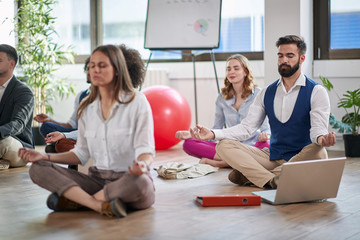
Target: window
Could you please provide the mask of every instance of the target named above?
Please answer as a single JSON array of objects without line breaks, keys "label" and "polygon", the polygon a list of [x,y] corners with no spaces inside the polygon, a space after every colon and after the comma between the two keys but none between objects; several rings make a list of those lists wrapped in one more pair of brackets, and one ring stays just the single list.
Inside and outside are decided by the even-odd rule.
[{"label": "window", "polygon": [[57,38],[60,43],[68,46],[72,46],[75,52],[80,55],[89,55],[91,52],[90,29],[90,4],[89,0],[78,0],[74,1],[70,0],[61,0],[56,3],[54,10],[54,17],[57,18],[55,22],[55,28],[58,34]]},{"label": "window", "polygon": [[330,8],[331,12],[330,23],[330,49],[349,49],[360,48],[360,2],[356,1],[332,0]]},{"label": "window", "polygon": [[[80,55],[89,55],[92,49],[101,44],[119,44],[123,43],[138,50],[145,60],[149,58],[150,51],[144,48],[144,42],[145,26],[147,7],[147,0],[79,0],[75,1],[67,0],[62,0],[56,5],[55,14],[57,18],[56,26],[56,30],[61,37],[59,40],[60,44],[72,45],[76,53]],[[225,60],[230,54],[241,52],[251,59],[262,59],[264,46],[264,0],[222,0],[222,13],[220,39],[219,49],[214,49],[216,60]],[[151,60],[158,61],[191,61],[191,56],[189,56],[189,50],[184,50],[182,55],[182,51],[153,51]],[[197,61],[206,60],[210,60],[210,55],[205,54],[197,57]]]},{"label": "window", "polygon": [[13,31],[12,33],[13,26],[12,22],[14,17],[14,11],[9,11],[9,9],[14,9],[14,1],[2,1],[0,0],[0,26],[1,38],[0,43],[3,44],[7,44],[13,46],[15,46],[15,35]]},{"label": "window", "polygon": [[221,22],[220,45],[218,49],[215,49],[215,52],[262,52],[264,49],[264,36],[263,32],[264,18],[264,1],[262,0],[244,1],[240,0],[222,0],[222,17]]},{"label": "window", "polygon": [[314,53],[315,59],[360,59],[360,2],[355,0],[331,0],[327,1],[314,1],[314,45]]}]

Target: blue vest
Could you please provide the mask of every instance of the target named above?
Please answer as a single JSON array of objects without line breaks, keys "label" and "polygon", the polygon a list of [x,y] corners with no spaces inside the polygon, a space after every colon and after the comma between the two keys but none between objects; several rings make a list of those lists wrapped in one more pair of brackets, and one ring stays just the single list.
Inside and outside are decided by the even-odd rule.
[{"label": "blue vest", "polygon": [[270,160],[276,160],[283,159],[287,161],[297,154],[307,145],[311,144],[310,133],[311,124],[310,123],[310,114],[311,106],[310,99],[314,86],[318,84],[314,81],[306,77],[306,85],[301,87],[292,113],[288,121],[282,124],[276,117],[274,111],[274,101],[278,80],[270,85],[268,87],[265,94],[264,101],[265,108],[269,121],[271,131],[270,148]]}]

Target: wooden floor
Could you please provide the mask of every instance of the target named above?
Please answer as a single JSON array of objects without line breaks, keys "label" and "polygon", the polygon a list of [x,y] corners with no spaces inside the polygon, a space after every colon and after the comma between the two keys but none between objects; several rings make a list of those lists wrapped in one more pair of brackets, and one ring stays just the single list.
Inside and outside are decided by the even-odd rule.
[{"label": "wooden floor", "polygon": [[[156,188],[156,202],[151,209],[130,213],[126,218],[118,219],[105,217],[91,211],[75,212],[53,212],[47,208],[45,203],[49,193],[32,183],[28,175],[28,167],[0,171],[0,239],[59,239],[63,240],[80,239],[210,239],[337,239],[360,239],[360,158],[346,159],[346,166],[337,198],[319,203],[308,203],[274,206],[264,203],[260,206],[246,207],[227,207],[205,208],[199,206],[194,201],[196,195],[250,194],[258,188],[236,186],[227,180],[228,169],[224,169],[200,178],[181,180],[164,180],[158,177],[156,172],[152,170]],[[158,151],[154,167],[170,161],[177,162],[197,163],[197,159],[188,156],[181,151],[181,144],[169,150]],[[331,157],[343,156],[344,152],[328,152]]]}]

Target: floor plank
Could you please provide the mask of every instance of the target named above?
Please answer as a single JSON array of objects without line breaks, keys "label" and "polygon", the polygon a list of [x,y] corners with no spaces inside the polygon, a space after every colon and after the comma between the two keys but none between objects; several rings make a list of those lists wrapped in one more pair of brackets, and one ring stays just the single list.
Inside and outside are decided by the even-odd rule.
[{"label": "floor plank", "polygon": [[[239,207],[221,207],[203,208],[196,204],[194,200],[196,195],[208,195],[247,194],[260,189],[253,187],[240,187],[229,182],[226,177],[231,169],[221,169],[217,172],[199,178],[182,180],[165,180],[157,176],[156,171],[152,170],[152,174],[156,188],[156,203],[150,208],[143,211],[133,212],[123,219],[108,218],[91,211],[71,212],[53,212],[47,208],[45,202],[49,193],[32,183],[28,174],[28,167],[0,171],[0,239],[134,239],[262,239],[360,239],[360,186],[360,158],[348,158],[346,162],[344,173],[337,198],[318,203],[305,203],[274,206],[264,203],[259,206]],[[174,162],[197,163],[198,159],[185,155],[180,144],[168,150],[157,151],[154,168],[170,161]],[[344,156],[343,152],[329,152],[329,157]],[[85,166],[82,170],[87,171]]]}]

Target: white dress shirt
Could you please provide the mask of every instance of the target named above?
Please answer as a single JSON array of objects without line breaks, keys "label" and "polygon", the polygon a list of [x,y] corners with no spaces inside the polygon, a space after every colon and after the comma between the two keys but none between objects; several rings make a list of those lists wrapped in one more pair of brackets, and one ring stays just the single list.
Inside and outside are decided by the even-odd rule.
[{"label": "white dress shirt", "polygon": [[[226,138],[240,141],[249,138],[253,132],[257,130],[261,125],[266,115],[264,103],[264,97],[267,88],[264,88],[257,96],[249,111],[248,115],[240,124],[230,128],[220,130],[212,129],[215,135],[215,140],[220,140]],[[314,87],[311,96],[311,101],[310,122],[311,126],[310,131],[310,138],[313,143],[317,143],[317,137],[328,134],[328,127],[330,111],[330,103],[328,95],[325,88],[319,84]],[[291,89],[287,93],[282,81],[279,81],[274,100],[274,113],[278,120],[283,123],[287,122],[292,114],[301,86],[305,86],[306,79],[304,75],[301,74]]]},{"label": "white dress shirt", "polygon": [[[132,166],[132,162],[138,158],[141,154],[146,153],[155,154],[154,131],[152,114],[150,106],[145,96],[141,92],[136,92],[134,99],[128,104],[115,103],[112,108],[108,119],[104,120],[101,109],[101,103],[98,96],[95,101],[88,105],[84,110],[78,122],[78,139],[75,148],[72,150],[80,160],[82,165],[86,164],[91,156],[94,160],[94,165],[99,169],[117,171],[115,172],[127,171],[129,166]],[[131,97],[130,95],[121,95],[121,100],[125,101]]]}]

